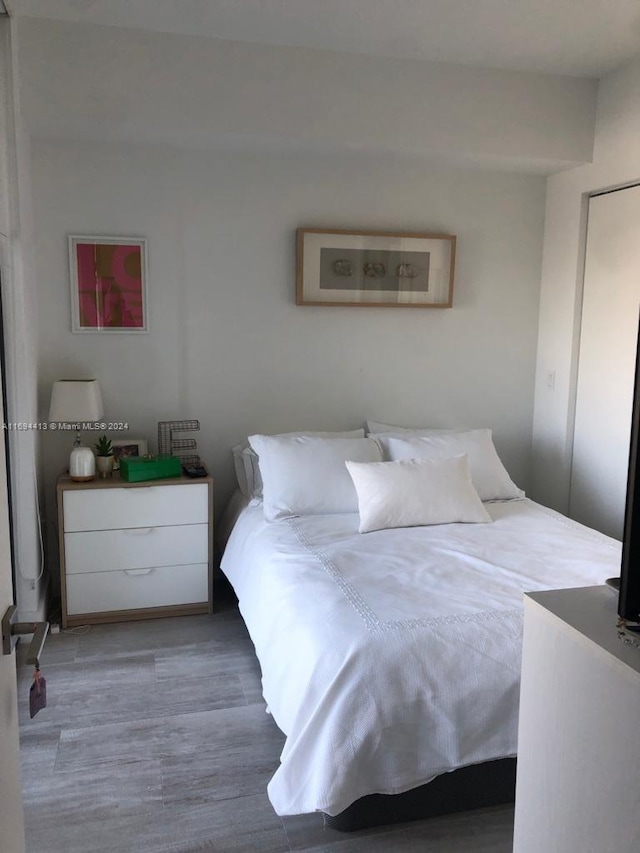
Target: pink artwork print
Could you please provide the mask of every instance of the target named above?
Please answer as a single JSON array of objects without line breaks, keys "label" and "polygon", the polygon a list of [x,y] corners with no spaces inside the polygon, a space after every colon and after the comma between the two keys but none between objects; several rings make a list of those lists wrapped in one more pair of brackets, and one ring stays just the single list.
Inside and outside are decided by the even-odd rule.
[{"label": "pink artwork print", "polygon": [[142,255],[142,247],[138,244],[120,244],[78,243],[76,247],[79,318],[80,329],[145,329]]}]

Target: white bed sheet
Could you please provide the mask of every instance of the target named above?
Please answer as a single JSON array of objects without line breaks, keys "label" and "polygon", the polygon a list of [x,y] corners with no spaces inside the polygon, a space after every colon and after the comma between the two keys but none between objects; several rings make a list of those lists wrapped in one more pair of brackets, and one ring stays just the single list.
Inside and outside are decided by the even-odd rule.
[{"label": "white bed sheet", "polygon": [[264,698],[286,740],[279,766],[267,789],[277,814],[288,815],[320,810],[335,816],[358,798],[371,793],[401,793],[458,767],[516,754],[523,591],[593,585],[619,573],[621,544],[526,499],[486,504],[493,524],[459,524],[358,533],[358,514],[307,517],[266,524],[259,503],[243,509],[228,542],[221,566],[234,587],[262,669]]}]

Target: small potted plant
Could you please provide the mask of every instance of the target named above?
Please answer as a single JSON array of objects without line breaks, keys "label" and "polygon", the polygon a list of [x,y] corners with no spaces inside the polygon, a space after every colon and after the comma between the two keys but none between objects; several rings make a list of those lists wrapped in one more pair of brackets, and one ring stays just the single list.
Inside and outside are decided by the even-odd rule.
[{"label": "small potted plant", "polygon": [[99,473],[102,478],[106,478],[112,474],[114,463],[114,457],[112,443],[110,439],[104,433],[94,445],[96,456],[96,466]]}]

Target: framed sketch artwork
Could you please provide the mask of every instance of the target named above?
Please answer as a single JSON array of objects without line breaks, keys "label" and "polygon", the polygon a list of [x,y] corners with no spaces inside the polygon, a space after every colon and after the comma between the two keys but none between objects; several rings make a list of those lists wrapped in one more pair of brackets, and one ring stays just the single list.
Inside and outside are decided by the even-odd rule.
[{"label": "framed sketch artwork", "polygon": [[146,282],[147,274],[147,241],[140,238],[118,238],[70,235],[69,242],[72,323],[72,332],[147,332]]},{"label": "framed sketch artwork", "polygon": [[413,233],[390,233],[374,231],[325,230],[300,228],[297,232],[297,280],[296,303],[300,305],[324,305],[451,308],[455,259],[456,236]]}]

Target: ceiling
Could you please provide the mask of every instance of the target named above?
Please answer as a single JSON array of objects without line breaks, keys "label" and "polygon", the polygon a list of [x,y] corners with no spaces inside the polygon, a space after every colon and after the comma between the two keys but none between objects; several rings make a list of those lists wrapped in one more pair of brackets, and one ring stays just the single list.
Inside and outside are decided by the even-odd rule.
[{"label": "ceiling", "polygon": [[45,18],[276,45],[289,45],[363,54],[465,64],[476,66],[598,78],[640,52],[640,0],[5,0],[13,15]]}]

